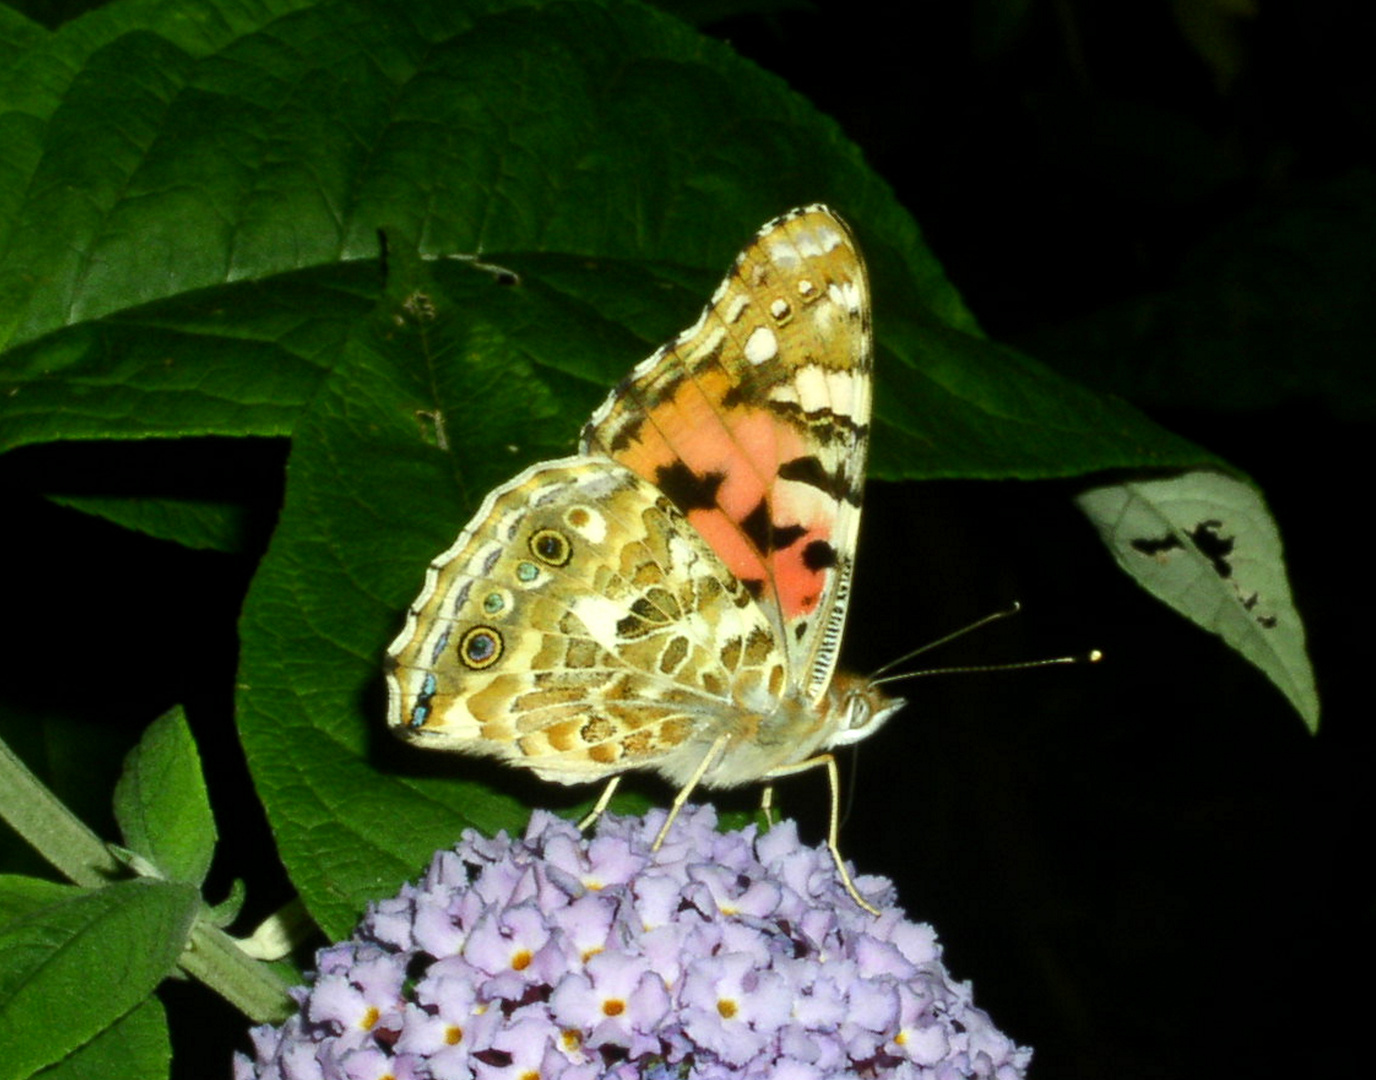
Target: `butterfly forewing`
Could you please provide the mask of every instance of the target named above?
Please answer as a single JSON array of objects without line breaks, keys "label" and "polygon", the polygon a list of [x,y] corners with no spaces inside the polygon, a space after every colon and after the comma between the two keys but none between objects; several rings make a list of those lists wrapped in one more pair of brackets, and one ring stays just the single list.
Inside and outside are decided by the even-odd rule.
[{"label": "butterfly forewing", "polygon": [[842,631],[860,509],[870,414],[872,352],[868,284],[862,260],[847,227],[826,207],[814,206],[792,212],[767,224],[740,256],[697,323],[639,365],[598,410],[583,432],[583,452],[607,454],[651,482],[675,503],[759,603],[772,622],[787,660],[790,687],[816,703],[829,687]]}]

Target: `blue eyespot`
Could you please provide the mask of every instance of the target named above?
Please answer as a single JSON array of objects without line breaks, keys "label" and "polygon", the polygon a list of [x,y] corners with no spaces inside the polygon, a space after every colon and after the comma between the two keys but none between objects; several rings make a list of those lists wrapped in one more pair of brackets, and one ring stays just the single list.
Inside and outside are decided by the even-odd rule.
[{"label": "blue eyespot", "polygon": [[493,628],[481,625],[472,628],[464,634],[458,647],[458,654],[462,663],[474,670],[482,670],[491,666],[501,657],[503,650],[503,642],[500,633]]},{"label": "blue eyespot", "polygon": [[568,538],[559,530],[551,528],[543,528],[532,534],[528,542],[528,546],[537,559],[549,565],[557,567],[566,565],[572,557],[572,546]]}]

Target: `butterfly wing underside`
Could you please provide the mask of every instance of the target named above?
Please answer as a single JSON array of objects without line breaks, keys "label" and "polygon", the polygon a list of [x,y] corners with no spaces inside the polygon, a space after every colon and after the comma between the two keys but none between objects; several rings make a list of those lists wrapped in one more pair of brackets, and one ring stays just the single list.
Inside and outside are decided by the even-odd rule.
[{"label": "butterfly wing underside", "polygon": [[868,284],[863,263],[848,228],[824,206],[808,206],[769,222],[746,247],[696,323],[637,366],[585,425],[578,456],[535,465],[489,495],[452,547],[436,559],[388,657],[389,722],[397,733],[421,744],[500,758],[563,784],[612,777],[589,822],[605,807],[620,772],[647,767],[678,783],[680,791],[654,842],[657,848],[694,785],[730,786],[826,765],[832,785],[829,848],[844,886],[858,905],[879,914],[859,893],[838,850],[839,802],[832,747],[863,738],[901,705],[867,680],[833,676],[845,620],[859,520],[870,417],[872,351]]},{"label": "butterfly wing underside", "polygon": [[[544,779],[568,783],[594,780],[634,768],[653,768],[678,783],[686,782],[726,724],[748,725],[751,719],[732,708],[733,694],[781,692],[784,676],[767,619],[742,586],[666,497],[637,475],[607,459],[575,457],[536,465],[493,493],[455,544],[431,564],[425,588],[389,652],[390,724],[405,738],[426,745],[491,756],[529,768]],[[750,731],[733,732],[748,746]]]},{"label": "butterfly wing underside", "polygon": [[817,704],[830,686],[845,618],[860,513],[871,405],[872,346],[868,281],[862,260],[847,227],[826,207],[811,205],[769,222],[740,254],[697,323],[650,356],[613,391],[583,431],[583,453],[606,454],[650,482],[671,499],[766,611],[787,657],[789,685]]}]

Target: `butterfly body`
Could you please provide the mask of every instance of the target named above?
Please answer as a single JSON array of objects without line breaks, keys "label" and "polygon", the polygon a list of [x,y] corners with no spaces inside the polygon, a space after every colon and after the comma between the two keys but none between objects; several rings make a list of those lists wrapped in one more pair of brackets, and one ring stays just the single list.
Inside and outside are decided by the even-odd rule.
[{"label": "butterfly body", "polygon": [[729,788],[828,762],[827,749],[866,737],[903,704],[864,679],[835,672],[853,570],[870,416],[871,333],[865,269],[847,228],[825,207],[813,205],[770,221],[741,254],[698,321],[635,368],[589,420],[575,456],[534,465],[490,494],[455,543],[430,565],[424,588],[389,652],[390,725],[415,743],[499,758],[557,783],[578,783],[649,769],[681,786],[680,802],[695,784]]}]

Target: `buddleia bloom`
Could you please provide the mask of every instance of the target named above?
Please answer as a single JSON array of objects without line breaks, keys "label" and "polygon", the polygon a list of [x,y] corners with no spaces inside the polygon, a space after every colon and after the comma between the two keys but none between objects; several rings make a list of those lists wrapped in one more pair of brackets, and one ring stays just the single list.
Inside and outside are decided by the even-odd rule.
[{"label": "buddleia bloom", "polygon": [[947,976],[932,928],[905,919],[884,879],[862,877],[857,884],[881,911],[876,918],[850,899],[826,848],[802,846],[790,821],[759,835],[754,827],[719,834],[711,807],[685,807],[659,851],[651,851],[664,811],[640,818],[605,815],[592,839],[561,818],[537,810],[522,838],[465,833],[455,850],[438,852],[423,879],[372,907],[351,940],[320,951],[312,985],[296,991],[300,1012],[281,1026],[253,1029],[254,1055],[236,1055],[235,1080],[679,1080],[721,1078],[816,1080],[840,1076],[1013,1080],[1024,1075],[1032,1053],[1011,1043],[972,1002],[970,987]]}]

